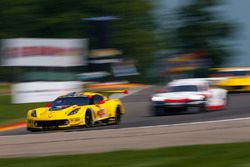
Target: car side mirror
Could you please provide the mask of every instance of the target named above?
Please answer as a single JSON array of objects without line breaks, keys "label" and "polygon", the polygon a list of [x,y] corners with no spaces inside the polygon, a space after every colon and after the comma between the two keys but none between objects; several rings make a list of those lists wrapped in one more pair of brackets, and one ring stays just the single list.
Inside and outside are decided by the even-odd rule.
[{"label": "car side mirror", "polygon": [[98,103],[98,105],[106,103],[105,102],[105,100],[100,100]]},{"label": "car side mirror", "polygon": [[46,105],[46,107],[51,107],[51,103],[49,102],[47,102]]}]

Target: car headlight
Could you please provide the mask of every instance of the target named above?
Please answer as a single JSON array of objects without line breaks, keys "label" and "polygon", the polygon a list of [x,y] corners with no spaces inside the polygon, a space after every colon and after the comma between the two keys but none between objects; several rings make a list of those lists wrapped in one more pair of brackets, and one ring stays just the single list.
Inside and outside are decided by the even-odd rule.
[{"label": "car headlight", "polygon": [[32,118],[33,117],[37,117],[36,109],[35,111],[34,109],[31,113]]},{"label": "car headlight", "polygon": [[151,99],[151,101],[154,101],[152,102],[157,101],[155,102],[159,101],[162,101],[166,98],[159,96],[153,96]]},{"label": "car headlight", "polygon": [[79,108],[72,111],[68,114],[68,116],[76,114],[79,110],[79,109]]}]

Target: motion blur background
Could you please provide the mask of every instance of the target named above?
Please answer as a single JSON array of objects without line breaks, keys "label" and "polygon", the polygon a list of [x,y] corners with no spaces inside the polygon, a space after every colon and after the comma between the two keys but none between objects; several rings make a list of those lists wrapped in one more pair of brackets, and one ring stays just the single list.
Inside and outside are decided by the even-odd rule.
[{"label": "motion blur background", "polygon": [[[211,68],[217,67],[240,66],[248,66],[249,42],[249,24],[247,7],[250,3],[246,0],[235,1],[231,0],[156,0],[106,0],[67,0],[63,1],[57,0],[20,0],[16,1],[0,0],[0,14],[1,18],[0,31],[1,45],[0,94],[9,94],[11,84],[13,93],[23,95],[13,101],[19,102],[28,93],[46,92],[43,96],[49,97],[53,91],[57,91],[52,97],[70,90],[79,90],[83,84],[100,82],[133,83],[165,83],[174,78],[199,77],[205,77],[209,76]],[[35,102],[30,99],[25,102]],[[42,101],[50,100],[46,98]],[[32,93],[31,97],[36,96]]]}]

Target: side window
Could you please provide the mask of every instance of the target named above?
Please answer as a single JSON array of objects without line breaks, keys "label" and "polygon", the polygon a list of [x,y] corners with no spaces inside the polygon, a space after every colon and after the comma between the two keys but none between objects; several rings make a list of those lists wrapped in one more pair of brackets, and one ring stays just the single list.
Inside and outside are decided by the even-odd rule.
[{"label": "side window", "polygon": [[98,104],[102,99],[103,101],[103,97],[99,95],[94,95],[92,99],[92,104]]},{"label": "side window", "polygon": [[205,85],[202,85],[199,87],[200,91],[207,91],[209,88],[209,86],[204,84]]}]

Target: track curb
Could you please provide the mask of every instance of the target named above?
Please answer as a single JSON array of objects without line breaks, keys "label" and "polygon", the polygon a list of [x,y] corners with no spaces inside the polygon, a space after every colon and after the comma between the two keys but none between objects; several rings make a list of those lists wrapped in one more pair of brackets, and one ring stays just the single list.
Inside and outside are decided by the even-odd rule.
[{"label": "track curb", "polygon": [[16,122],[3,125],[0,125],[0,132],[11,130],[17,129],[20,128],[26,127],[26,122],[24,121],[18,121],[20,122]]}]

